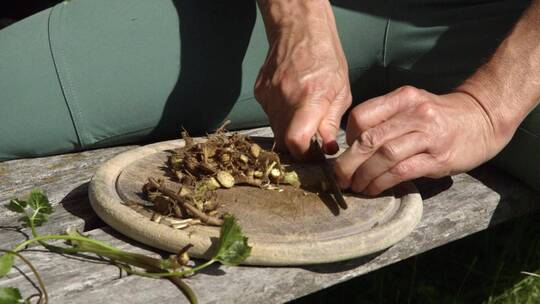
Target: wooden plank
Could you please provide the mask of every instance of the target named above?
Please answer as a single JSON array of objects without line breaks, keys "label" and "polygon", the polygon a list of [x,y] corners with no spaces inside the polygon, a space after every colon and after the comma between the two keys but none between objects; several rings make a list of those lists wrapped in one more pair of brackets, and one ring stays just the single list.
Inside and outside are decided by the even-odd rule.
[{"label": "wooden plank", "polygon": [[[461,174],[452,178],[436,181],[422,180],[418,184],[426,199],[423,220],[414,232],[396,245],[387,250],[367,257],[339,263],[301,267],[227,267],[213,268],[189,279],[189,283],[198,295],[201,303],[236,303],[283,302],[291,300],[410,257],[487,228],[492,225],[540,208],[539,196],[518,182],[488,167],[484,167],[470,174]],[[185,302],[177,290],[167,282],[135,277],[117,279],[118,270],[111,266],[82,262],[50,254],[30,253],[28,255],[42,272],[52,297],[51,303],[95,303],[96,299],[110,303],[181,303]],[[125,249],[147,252],[143,245],[124,243],[122,235],[110,234],[109,230],[97,229],[91,232],[94,237],[111,243]],[[20,286],[26,294],[31,292],[30,286],[20,274],[13,273],[1,281],[0,285]],[[21,267],[21,271],[27,271],[26,267]]]},{"label": "wooden plank", "polygon": [[[77,153],[68,154],[39,158],[8,161],[0,163],[0,202],[5,202],[14,197],[25,195],[33,188],[38,187],[42,188],[47,192],[52,203],[57,204],[65,198],[72,199],[83,196],[85,192],[77,191],[77,187],[89,181],[98,166],[115,155],[135,147],[135,146],[119,147],[93,150]],[[0,217],[8,216],[10,212],[4,209],[0,209]]]},{"label": "wooden plank", "polygon": [[[91,209],[88,202],[87,193],[88,182],[99,165],[118,154],[135,146],[126,146],[75,153],[41,158],[16,160],[0,163],[0,227],[6,228],[18,225],[17,221],[18,215],[3,207],[11,198],[25,196],[32,188],[39,187],[45,190],[55,208],[55,212],[48,225],[39,228],[40,233],[53,233],[64,231],[67,227],[72,226],[85,230],[92,229],[103,224]],[[15,242],[19,236],[16,232],[4,228],[0,236],[0,243],[9,246]]]},{"label": "wooden plank", "polygon": [[[125,146],[92,150],[83,152],[39,158],[14,160],[0,163],[0,243],[8,248],[17,241],[20,236],[17,232],[7,228],[17,226],[18,215],[3,207],[11,198],[25,196],[32,188],[39,187],[46,191],[55,209],[55,212],[48,224],[38,229],[39,233],[54,233],[63,232],[68,227],[76,227],[84,232],[104,225],[91,208],[89,204],[87,195],[88,183],[98,167],[105,162],[118,154],[138,146]],[[247,134],[259,136],[268,136],[272,134],[270,128],[259,128],[255,129],[242,131]]]}]

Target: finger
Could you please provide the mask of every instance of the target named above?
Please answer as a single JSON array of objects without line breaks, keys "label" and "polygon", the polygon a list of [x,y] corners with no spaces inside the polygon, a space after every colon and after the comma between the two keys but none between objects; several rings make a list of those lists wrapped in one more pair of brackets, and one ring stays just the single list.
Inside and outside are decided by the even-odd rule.
[{"label": "finger", "polygon": [[336,140],[337,135],[340,129],[341,121],[344,114],[350,105],[350,97],[346,97],[343,101],[335,101],[331,103],[326,115],[321,122],[319,126],[318,131],[322,139],[323,143],[323,149],[325,153],[331,155],[335,154],[339,151],[339,147]]},{"label": "finger", "polygon": [[288,149],[295,158],[302,160],[306,158],[310,145],[311,139],[316,133],[325,113],[327,111],[329,104],[328,102],[309,102],[304,104],[293,113],[285,133],[284,142]]},{"label": "finger", "polygon": [[384,144],[366,161],[356,170],[352,179],[351,189],[355,192],[362,192],[370,183],[400,162],[413,156],[425,152],[428,148],[428,143],[423,133],[417,132],[412,132],[399,137]]},{"label": "finger", "polygon": [[349,148],[336,159],[334,170],[338,184],[345,189],[350,186],[355,171],[379,149],[384,143],[409,133],[422,130],[422,126],[421,121],[414,119],[408,115],[403,114],[384,122],[379,125],[367,130],[361,134],[359,139],[355,140]]},{"label": "finger", "polygon": [[281,115],[275,115],[275,112],[274,115],[268,115],[270,126],[272,130],[274,137],[274,143],[273,147],[276,151],[283,152],[287,152],[287,149],[285,143],[284,144],[285,127],[287,124],[285,120],[283,118],[283,114]]},{"label": "finger", "polygon": [[398,113],[405,112],[419,102],[421,102],[425,97],[421,90],[409,86],[405,86],[398,89],[385,95],[368,100],[360,104],[353,109],[349,115],[347,124],[346,139],[349,145],[363,132],[389,119]]},{"label": "finger", "polygon": [[383,191],[392,187],[402,182],[433,174],[440,171],[440,166],[436,160],[432,155],[425,153],[417,154],[407,159],[400,162],[392,168],[377,178],[369,184],[364,193],[370,195],[378,195]]}]

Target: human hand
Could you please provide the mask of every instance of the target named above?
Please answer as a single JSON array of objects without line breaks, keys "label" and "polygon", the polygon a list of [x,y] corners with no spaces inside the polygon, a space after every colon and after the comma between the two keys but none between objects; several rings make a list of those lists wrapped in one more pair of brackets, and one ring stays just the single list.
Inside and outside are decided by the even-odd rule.
[{"label": "human hand", "polygon": [[375,195],[401,182],[424,176],[435,178],[467,171],[481,164],[496,155],[509,141],[514,131],[506,132],[501,136],[494,127],[493,118],[472,95],[465,92],[457,92],[444,95],[437,95],[412,87],[402,87],[386,95],[374,98],[357,106],[351,111],[348,121],[346,135],[349,148],[335,160],[334,171],[339,185],[343,188],[350,188],[355,192],[363,192],[369,195]]},{"label": "human hand", "polygon": [[311,138],[318,132],[322,139],[324,152],[334,154],[339,150],[335,140],[342,116],[351,104],[351,95],[349,83],[347,63],[339,40],[332,11],[328,1],[276,1],[259,1],[265,21],[270,47],[266,60],[261,69],[255,85],[255,96],[267,114],[276,139],[277,148],[288,149],[293,156],[299,159],[306,159]]}]

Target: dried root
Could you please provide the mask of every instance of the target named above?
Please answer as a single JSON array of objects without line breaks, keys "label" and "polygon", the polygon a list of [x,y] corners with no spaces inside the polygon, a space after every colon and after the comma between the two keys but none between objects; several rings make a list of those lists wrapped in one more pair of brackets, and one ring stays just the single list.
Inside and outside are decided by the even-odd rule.
[{"label": "dried root", "polygon": [[[176,150],[169,156],[167,164],[171,173],[180,183],[182,187],[179,191],[174,191],[168,188],[163,181],[150,178],[144,186],[143,191],[154,204],[154,211],[165,216],[172,216],[183,219],[195,218],[208,225],[221,225],[222,219],[216,215],[218,206],[215,190],[220,188],[228,189],[238,185],[246,185],[258,187],[265,189],[275,189],[278,184],[287,184],[296,187],[300,186],[298,175],[293,171],[286,171],[276,152],[264,150],[247,136],[237,133],[227,134],[225,128],[226,123],[214,133],[208,135],[206,142],[195,142],[184,129],[182,136],[185,142],[185,146]],[[173,224],[178,230],[191,225],[191,221]]]}]

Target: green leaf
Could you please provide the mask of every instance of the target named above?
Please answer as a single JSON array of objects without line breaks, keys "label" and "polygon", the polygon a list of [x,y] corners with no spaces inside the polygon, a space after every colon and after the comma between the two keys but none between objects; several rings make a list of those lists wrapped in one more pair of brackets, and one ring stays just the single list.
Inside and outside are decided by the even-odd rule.
[{"label": "green leaf", "polygon": [[6,206],[6,208],[14,212],[20,213],[24,213],[27,204],[25,201],[18,199],[12,199]]},{"label": "green leaf", "polygon": [[38,210],[39,208],[39,213],[44,214],[51,214],[53,211],[52,205],[50,203],[48,198],[42,189],[36,188],[31,191],[31,192],[27,201],[28,205],[34,210]]},{"label": "green leaf", "polygon": [[14,258],[13,254],[9,253],[7,253],[0,256],[0,278],[8,274],[10,271],[12,267]]},{"label": "green leaf", "polygon": [[237,265],[246,259],[251,254],[251,247],[247,243],[247,238],[242,233],[241,229],[236,220],[233,216],[227,215],[221,228],[218,248],[213,259],[218,261],[225,265]]},{"label": "green leaf", "polygon": [[18,304],[23,302],[22,297],[20,292],[17,288],[5,287],[0,287],[0,304]]},{"label": "green leaf", "polygon": [[47,214],[39,213],[38,213],[33,216],[34,227],[35,226],[37,227],[42,225],[49,220]]}]

